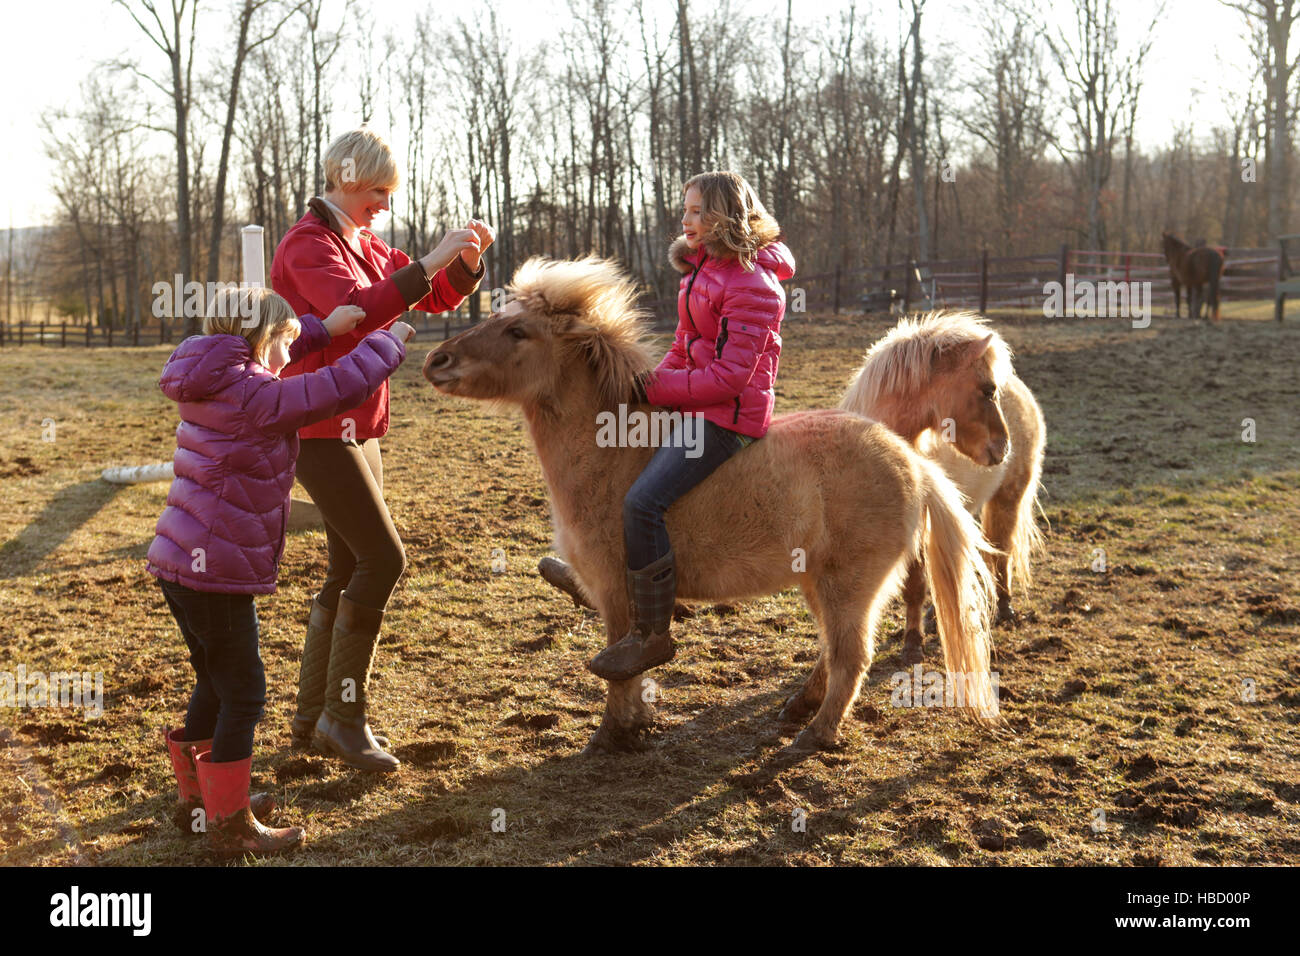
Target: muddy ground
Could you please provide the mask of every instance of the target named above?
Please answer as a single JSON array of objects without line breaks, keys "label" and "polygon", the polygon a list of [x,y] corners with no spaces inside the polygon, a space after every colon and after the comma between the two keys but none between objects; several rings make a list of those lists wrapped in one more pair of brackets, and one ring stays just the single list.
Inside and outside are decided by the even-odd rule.
[{"label": "muddy ground", "polygon": [[[1157,321],[1145,331],[1117,321],[1010,319],[999,322],[1047,416],[1049,437],[1043,498],[1049,545],[1018,626],[995,635],[1004,712],[1013,733],[996,738],[944,710],[891,708],[889,677],[901,669],[897,606],[884,623],[873,667],[837,750],[785,767],[771,759],[792,734],[775,716],[816,658],[814,627],[796,591],[703,612],[678,626],[679,656],[659,671],[661,723],[644,754],[587,758],[578,754],[599,721],[604,686],[582,666],[604,641],[595,616],[557,597],[533,572],[551,542],[545,485],[519,416],[436,395],[418,375],[425,342],[394,378],[393,430],[384,442],[388,496],[410,563],[392,603],[372,687],[372,725],[392,738],[402,771],[370,777],[289,745],[288,732],[306,604],[325,571],[324,535],[310,532],[290,536],[279,593],[258,603],[271,701],[256,744],[255,778],[287,804],[280,819],[307,827],[308,849],[268,865],[345,864],[1296,864],[1300,856],[1300,326],[1262,321]],[[87,351],[29,348],[0,350],[0,559],[5,619],[0,669],[102,671],[106,698],[102,718],[66,708],[0,708],[0,861],[11,864],[177,864],[209,862],[168,820],[174,794],[159,731],[181,717],[190,684],[183,643],[142,563],[167,485],[110,486],[98,478],[103,467],[169,459],[177,414],[154,386],[168,347]],[[843,316],[787,320],[777,411],[834,404],[855,362],[888,322]],[[506,572],[492,573],[493,549],[505,552]],[[1242,441],[1245,418],[1255,421],[1255,442]]]}]

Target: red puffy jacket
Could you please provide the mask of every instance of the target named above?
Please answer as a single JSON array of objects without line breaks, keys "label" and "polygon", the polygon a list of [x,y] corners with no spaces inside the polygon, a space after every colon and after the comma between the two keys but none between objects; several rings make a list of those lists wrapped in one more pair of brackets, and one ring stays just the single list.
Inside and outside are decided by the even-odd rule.
[{"label": "red puffy jacket", "polygon": [[[422,267],[363,228],[358,233],[364,256],[359,255],[346,242],[330,209],[314,197],[306,214],[284,235],[276,250],[270,276],[273,290],[286,299],[298,314],[311,313],[325,318],[340,304],[358,305],[367,316],[351,333],[335,337],[328,346],[286,366],[280,377],[287,378],[330,365],[355,348],[370,331],[387,328],[409,308],[436,313],[454,309],[476,290],[485,270],[481,262],[477,274],[471,274],[459,257],[427,280]],[[385,435],[389,424],[389,386],[387,381],[361,405],[299,431],[300,438],[338,438],[347,436],[358,441]]]},{"label": "red puffy jacket", "polygon": [[774,387],[782,341],[779,332],[785,306],[785,294],[780,282],[794,276],[795,262],[790,250],[781,242],[773,242],[758,251],[753,272],[747,272],[736,258],[724,258],[706,243],[692,253],[682,236],[671,245],[668,259],[682,274],[678,303],[679,322],[672,347],[647,384],[647,400],[653,404],[702,414],[706,419],[722,427],[753,437],[762,437],[770,425],[774,402]]}]

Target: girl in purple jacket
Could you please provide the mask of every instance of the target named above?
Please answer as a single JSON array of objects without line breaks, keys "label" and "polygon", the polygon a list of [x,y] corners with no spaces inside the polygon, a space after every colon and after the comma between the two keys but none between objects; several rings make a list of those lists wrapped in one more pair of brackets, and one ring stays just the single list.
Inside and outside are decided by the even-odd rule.
[{"label": "girl in purple jacket", "polygon": [[587,666],[606,680],[627,680],[674,657],[670,631],[675,595],[675,561],[664,518],[669,507],[740,450],[765,434],[771,421],[785,300],[781,282],[794,276],[794,257],[780,240],[780,228],[747,182],[734,172],[708,172],[693,177],[684,187],[683,233],[670,245],[669,260],[681,274],[678,304],[679,322],[672,347],[645,384],[647,402],[683,412],[682,427],[658,450],[624,498],[623,516],[632,625],[626,636],[597,655]]},{"label": "girl in purple jacket", "polygon": [[270,829],[258,822],[276,808],[269,794],[249,795],[254,730],[263,713],[267,683],[259,653],[255,595],[275,592],[298,451],[297,429],[359,405],[401,365],[412,327],[399,321],[388,331],[374,331],[343,359],[317,371],[281,380],[278,373],[286,364],[327,345],[331,337],[350,332],[365,315],[357,306],[339,306],[324,322],[311,315],[296,317],[287,300],[262,287],[220,291],[210,306],[201,335],[185,339],[167,360],[159,385],[165,395],[179,404],[175,476],[147,560],[185,640],[196,676],[183,729],[164,731],[179,790],[177,821],[185,833],[206,830],[211,847],[219,853],[272,852],[300,846],[305,833],[298,827]]}]

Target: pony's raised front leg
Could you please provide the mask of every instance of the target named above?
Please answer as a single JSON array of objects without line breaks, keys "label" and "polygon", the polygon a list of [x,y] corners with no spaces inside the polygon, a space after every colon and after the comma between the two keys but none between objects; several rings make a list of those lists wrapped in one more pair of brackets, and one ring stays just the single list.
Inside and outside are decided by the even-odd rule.
[{"label": "pony's raised front leg", "polygon": [[909,567],[903,593],[906,617],[902,662],[907,665],[920,664],[923,660],[923,648],[922,613],[927,591],[923,557],[918,557]]}]

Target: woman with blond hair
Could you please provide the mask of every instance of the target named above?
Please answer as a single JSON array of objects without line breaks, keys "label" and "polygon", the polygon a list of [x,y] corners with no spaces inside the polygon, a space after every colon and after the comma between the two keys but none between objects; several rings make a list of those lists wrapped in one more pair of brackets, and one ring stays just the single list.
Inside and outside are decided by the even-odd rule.
[{"label": "woman with blond hair", "polygon": [[[297,712],[290,727],[295,743],[334,753],[356,769],[394,771],[401,763],[385,750],[387,740],[373,736],[367,720],[368,681],[386,605],[405,567],[404,549],[383,497],[383,475],[379,441],[389,427],[389,393],[386,383],[363,403],[302,430],[298,477],[322,513],[328,544],[329,564],[324,583],[312,601],[300,670]],[[272,287],[301,312],[324,314],[343,303],[358,306],[366,314],[353,332],[284,369],[286,378],[335,363],[357,346],[368,332],[389,327],[408,308],[437,313],[454,309],[475,292],[485,271],[480,257],[495,239],[492,228],[476,220],[448,232],[432,251],[414,260],[383,242],[368,227],[386,209],[401,179],[389,144],[364,126],[335,138],[323,158],[325,194],[309,201],[307,213],[287,232],[277,248],[271,272]]]}]

